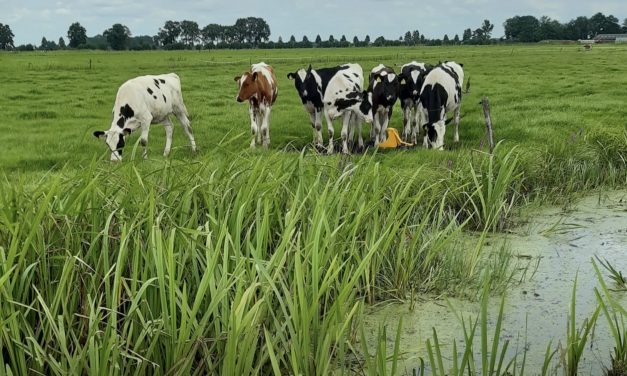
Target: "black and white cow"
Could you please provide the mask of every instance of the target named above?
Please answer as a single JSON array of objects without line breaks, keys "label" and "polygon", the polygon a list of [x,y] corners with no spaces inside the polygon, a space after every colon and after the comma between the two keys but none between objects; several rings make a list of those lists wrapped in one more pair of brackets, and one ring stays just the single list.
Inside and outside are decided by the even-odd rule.
[{"label": "black and white cow", "polygon": [[403,114],[403,140],[417,145],[417,139],[419,132],[419,127],[423,124],[422,117],[422,106],[420,100],[420,94],[426,74],[434,67],[432,65],[413,61],[402,66],[400,76],[399,74],[400,90],[399,97]]},{"label": "black and white cow", "polygon": [[446,121],[446,114],[450,112],[454,113],[455,128],[454,141],[459,142],[458,128],[460,119],[460,113],[462,94],[462,86],[464,75],[462,64],[458,64],[454,62],[445,62],[439,64],[426,75],[420,95],[420,100],[423,107],[423,114],[426,120],[423,126],[426,132],[424,139],[424,145],[425,147],[443,150]]},{"label": "black and white cow", "polygon": [[122,84],[118,90],[113,110],[113,118],[110,129],[106,131],[97,131],[92,134],[96,137],[105,141],[111,151],[111,161],[117,161],[121,160],[126,137],[137,129],[141,129],[140,141],[144,148],[143,156],[147,157],[147,143],[150,124],[164,123],[166,138],[164,156],[168,155],[171,149],[173,126],[169,118],[169,114],[174,114],[180,122],[190,142],[192,151],[196,152],[196,145],[185,105],[183,101],[179,76],[174,73],[170,74],[141,76],[129,80]]},{"label": "black and white cow", "polygon": [[397,100],[399,93],[399,82],[398,77],[392,68],[380,64],[371,70],[369,78],[369,84],[368,91],[372,93],[373,111],[373,123],[371,133],[375,146],[384,141],[387,137],[387,128],[393,111],[393,107]]},{"label": "black and white cow", "polygon": [[[337,67],[314,69],[310,65],[308,69],[301,69],[286,76],[295,82],[295,86],[305,109],[309,113],[311,124],[314,130],[314,143],[318,146],[322,146],[323,142],[321,131],[322,127],[322,117],[324,116],[326,120],[329,138],[327,151],[331,154],[334,150],[333,141],[334,130],[332,121],[341,116],[343,120],[342,136],[343,144],[342,151],[348,154],[348,135],[351,125],[351,118],[360,127],[361,121],[372,122],[371,99],[367,92],[363,91],[363,69],[357,64],[344,64]],[[363,147],[363,139],[360,138],[361,143]]]}]

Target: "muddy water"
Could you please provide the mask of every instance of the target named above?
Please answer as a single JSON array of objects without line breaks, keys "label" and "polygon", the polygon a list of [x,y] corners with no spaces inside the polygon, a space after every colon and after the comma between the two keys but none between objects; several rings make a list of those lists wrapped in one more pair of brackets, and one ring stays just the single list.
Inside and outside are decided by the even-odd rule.
[{"label": "muddy water", "polygon": [[[506,296],[505,311],[501,340],[510,339],[508,358],[519,352],[521,361],[523,349],[527,348],[526,374],[538,374],[541,369],[547,344],[552,341],[554,349],[558,343],[565,344],[567,320],[575,276],[578,272],[577,305],[577,324],[592,315],[597,305],[594,289],[599,284],[590,259],[595,255],[607,260],[617,269],[627,275],[627,191],[598,194],[582,199],[568,209],[560,208],[530,209],[525,216],[530,223],[516,228],[513,233],[492,238],[489,242],[495,247],[505,243],[520,260],[527,260],[533,269],[537,268],[533,276],[509,289]],[[388,344],[391,352],[399,317],[403,319],[401,346],[404,356],[401,369],[410,376],[420,357],[428,359],[425,343],[428,338],[432,338],[432,328],[436,328],[440,342],[445,344],[443,354],[450,360],[452,339],[457,339],[458,348],[464,348],[462,327],[448,304],[453,306],[458,315],[477,317],[479,310],[477,302],[453,299],[446,301],[429,298],[410,311],[407,304],[371,308],[364,321],[368,335],[374,340],[379,325],[388,326]],[[603,375],[603,366],[608,366],[614,342],[608,331],[605,317],[600,314],[593,336],[586,347],[580,367],[580,374]],[[493,332],[494,319],[497,315],[500,297],[493,297],[490,302],[490,332]],[[616,293],[623,306],[627,306],[627,293]],[[560,367],[559,352],[552,363],[553,368]],[[475,338],[475,349],[480,349],[480,338]]]}]

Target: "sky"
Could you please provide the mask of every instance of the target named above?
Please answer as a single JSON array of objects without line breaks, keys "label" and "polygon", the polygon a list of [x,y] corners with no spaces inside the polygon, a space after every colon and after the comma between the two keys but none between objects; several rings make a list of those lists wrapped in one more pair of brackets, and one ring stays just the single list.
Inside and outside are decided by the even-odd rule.
[{"label": "sky", "polygon": [[277,40],[280,35],[286,42],[293,34],[299,42],[305,34],[312,41],[319,33],[324,41],[332,34],[337,40],[344,34],[350,41],[356,35],[361,41],[368,34],[372,40],[381,35],[388,39],[396,39],[409,30],[416,30],[430,38],[441,38],[447,33],[451,39],[457,33],[461,38],[464,28],[477,29],[486,18],[495,25],[492,36],[497,37],[503,36],[503,22],[508,18],[518,15],[548,16],[561,22],[566,22],[578,16],[591,16],[598,12],[615,16],[622,22],[627,16],[627,0],[519,0],[515,1],[497,0],[440,0],[436,1],[402,0],[262,0],[70,0],[0,0],[0,23],[8,24],[13,32],[15,45],[30,43],[39,45],[43,36],[56,42],[61,36],[66,37],[69,26],[74,22],[79,22],[87,31],[88,36],[100,34],[117,22],[129,27],[133,36],[155,35],[167,20],[195,20],[201,28],[210,23],[233,25],[237,18],[252,16],[264,18],[271,28],[271,40]]}]

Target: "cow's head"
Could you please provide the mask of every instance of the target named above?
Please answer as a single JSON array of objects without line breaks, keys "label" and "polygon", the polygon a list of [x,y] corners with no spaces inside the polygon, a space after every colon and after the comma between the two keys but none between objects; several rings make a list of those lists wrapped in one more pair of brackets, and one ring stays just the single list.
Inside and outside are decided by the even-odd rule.
[{"label": "cow's head", "polygon": [[369,124],[373,122],[373,108],[372,93],[368,91],[363,91],[361,94],[361,101],[358,110],[355,112],[360,120],[364,121]]},{"label": "cow's head", "polygon": [[[287,74],[287,78],[294,81],[294,85],[299,95],[304,104],[306,102],[309,95],[309,90],[307,89],[306,80],[308,73],[305,69],[300,69],[295,72]],[[311,70],[311,65],[310,68]]]},{"label": "cow's head", "polygon": [[385,101],[390,102],[395,102],[398,96],[399,90],[399,83],[398,76],[394,73],[383,72],[385,74],[377,75],[372,77],[371,89],[376,97],[377,96],[381,100],[385,99]]},{"label": "cow's head", "polygon": [[234,77],[234,80],[239,83],[239,90],[236,99],[239,102],[243,102],[252,98],[256,96],[258,87],[257,86],[258,72],[247,72],[242,75]]},{"label": "cow's head", "polygon": [[426,134],[424,138],[423,145],[426,148],[430,148],[442,151],[444,148],[444,138],[446,127],[445,120],[441,120],[431,124],[425,124],[424,127]]},{"label": "cow's head", "polygon": [[128,128],[120,128],[116,126],[107,131],[95,131],[93,134],[95,137],[104,141],[111,151],[110,161],[122,161],[122,152],[125,145],[125,137],[129,135],[132,131]]},{"label": "cow's head", "polygon": [[400,87],[404,92],[409,94],[414,101],[418,101],[423,84],[427,73],[434,67],[429,64],[425,64],[425,69],[423,70],[418,67],[416,67],[404,73],[399,74],[398,78]]}]

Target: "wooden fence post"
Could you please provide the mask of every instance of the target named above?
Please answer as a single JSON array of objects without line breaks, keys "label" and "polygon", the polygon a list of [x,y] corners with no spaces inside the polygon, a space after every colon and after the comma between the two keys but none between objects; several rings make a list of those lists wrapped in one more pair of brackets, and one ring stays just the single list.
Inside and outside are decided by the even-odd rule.
[{"label": "wooden fence post", "polygon": [[487,130],[490,154],[492,154],[493,153],[494,145],[492,125],[490,113],[490,108],[489,101],[487,97],[488,96],[483,96],[482,99],[481,103],[483,108]]}]

